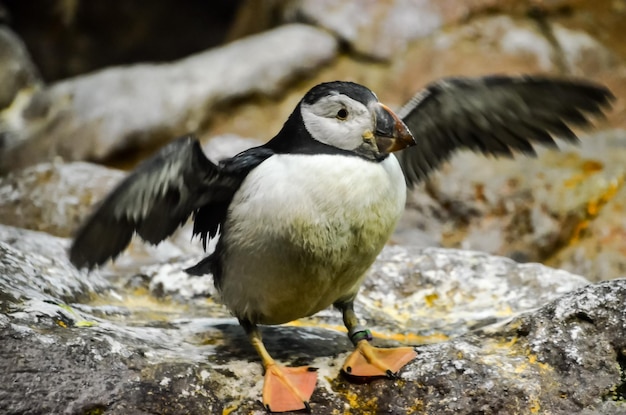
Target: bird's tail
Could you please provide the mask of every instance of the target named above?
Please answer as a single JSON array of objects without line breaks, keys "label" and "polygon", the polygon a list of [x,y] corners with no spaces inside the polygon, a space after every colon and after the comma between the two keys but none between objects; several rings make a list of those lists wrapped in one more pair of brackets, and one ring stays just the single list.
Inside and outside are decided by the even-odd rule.
[{"label": "bird's tail", "polygon": [[196,276],[202,276],[208,274],[214,274],[214,256],[215,255],[211,254],[199,262],[195,265],[184,270],[189,274]]}]

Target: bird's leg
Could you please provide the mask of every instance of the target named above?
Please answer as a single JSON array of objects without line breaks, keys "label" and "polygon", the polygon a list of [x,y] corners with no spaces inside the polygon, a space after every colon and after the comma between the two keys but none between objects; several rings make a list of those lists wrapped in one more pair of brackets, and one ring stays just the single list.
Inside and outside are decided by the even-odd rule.
[{"label": "bird's leg", "polygon": [[345,373],[351,376],[360,377],[376,377],[380,376],[395,377],[398,371],[418,355],[412,347],[383,348],[374,347],[368,342],[373,339],[369,329],[360,327],[353,306],[353,301],[335,304],[342,310],[344,323],[348,331],[348,336],[356,348],[352,354],[347,358],[342,368]]},{"label": "bird's leg", "polygon": [[277,364],[267,351],[263,343],[260,331],[256,326],[248,321],[240,321],[240,323],[248,335],[251,343],[261,358],[265,371],[263,391],[263,404],[269,412],[276,412],[295,411],[305,409],[310,409],[308,401],[315,387],[317,378],[316,369],[311,367],[285,367]]}]

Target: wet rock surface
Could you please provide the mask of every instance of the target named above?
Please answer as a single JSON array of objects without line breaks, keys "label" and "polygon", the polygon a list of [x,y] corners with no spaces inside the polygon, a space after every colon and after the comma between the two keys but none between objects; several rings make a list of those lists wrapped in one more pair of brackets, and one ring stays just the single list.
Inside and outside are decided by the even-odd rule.
[{"label": "wet rock surface", "polygon": [[[591,286],[584,278],[536,264],[518,264],[510,260],[469,251],[388,247],[373,267],[356,304],[357,311],[374,331],[378,345],[414,344],[419,356],[402,371],[399,379],[354,383],[338,372],[351,347],[342,327],[340,314],[332,309],[285,326],[263,328],[267,346],[279,361],[292,365],[309,364],[319,368],[318,386],[310,401],[314,413],[348,412],[353,413],[476,413],[576,413],[583,409],[616,414],[624,395],[624,378],[626,281],[620,279]],[[0,310],[1,353],[0,381],[5,386],[0,393],[0,409],[4,413],[91,413],[121,414],[164,413],[264,413],[260,403],[262,372],[257,357],[239,326],[213,295],[210,278],[192,278],[180,271],[190,260],[143,268],[135,272],[112,274],[110,269],[89,273],[75,271],[61,254],[70,241],[41,233],[4,226],[0,228]],[[168,289],[160,287],[164,274],[178,283]]]}]

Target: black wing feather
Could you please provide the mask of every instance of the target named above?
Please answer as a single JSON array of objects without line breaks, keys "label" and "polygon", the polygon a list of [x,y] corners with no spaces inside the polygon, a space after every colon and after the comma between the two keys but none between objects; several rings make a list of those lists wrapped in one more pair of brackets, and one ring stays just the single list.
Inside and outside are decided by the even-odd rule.
[{"label": "black wing feather", "polygon": [[234,157],[220,162],[219,167],[222,176],[228,177],[231,184],[223,196],[218,199],[217,198],[210,203],[205,204],[194,213],[194,219],[193,236],[200,235],[204,250],[206,250],[207,241],[216,236],[220,226],[226,216],[228,208],[235,191],[250,171],[275,153],[268,148],[261,146],[243,151]]},{"label": "black wing feather", "polygon": [[[71,262],[78,268],[86,267],[92,268],[118,256],[128,245],[134,233],[152,244],[157,244],[169,236],[195,212],[195,219],[201,223],[194,227],[194,232],[206,236],[207,231],[213,237],[219,225],[224,220],[225,211],[219,216],[206,218],[198,213],[213,210],[212,206],[227,206],[247,173],[255,166],[251,163],[235,163],[237,168],[226,169],[216,165],[206,158],[198,141],[193,136],[185,136],[167,145],[153,157],[143,163],[107,196],[79,229],[69,252]],[[248,161],[260,163],[261,158],[246,157]],[[266,150],[256,151],[265,154]]]},{"label": "black wing feather", "polygon": [[423,180],[457,150],[465,148],[488,155],[512,157],[515,151],[534,156],[533,144],[556,147],[553,136],[575,143],[579,140],[568,125],[575,127],[584,127],[590,125],[589,116],[602,116],[604,108],[609,106],[614,97],[607,88],[588,81],[556,79],[540,77],[520,77],[493,76],[480,78],[447,78],[431,84],[409,101],[398,113],[415,138],[417,145],[396,153],[410,186]]}]

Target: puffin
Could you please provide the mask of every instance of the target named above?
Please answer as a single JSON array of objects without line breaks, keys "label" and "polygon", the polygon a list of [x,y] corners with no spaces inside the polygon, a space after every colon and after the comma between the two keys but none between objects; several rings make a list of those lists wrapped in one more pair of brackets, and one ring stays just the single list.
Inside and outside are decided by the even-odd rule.
[{"label": "puffin", "polygon": [[353,304],[367,272],[391,236],[404,209],[407,190],[422,181],[459,150],[467,149],[493,157],[512,157],[517,153],[535,156],[535,145],[557,147],[554,137],[573,144],[579,140],[573,129],[590,126],[593,116],[601,116],[615,98],[606,87],[587,80],[536,76],[497,76],[445,78],[427,85],[396,112],[385,106],[369,88],[353,82],[338,81],[322,83],[308,90],[277,134],[266,143],[214,164],[206,157],[198,140],[192,134],[172,141],[151,158],[142,163],[99,203],[77,231],[68,254],[75,267],[92,269],[116,258],[129,244],[134,233],[150,244],[158,244],[193,217],[193,235],[199,237],[206,251],[207,240],[218,238],[214,251],[186,271],[192,275],[211,274],[222,301],[245,330],[265,369],[262,403],[269,412],[310,410],[309,400],[315,388],[317,377],[314,367],[287,367],[274,360],[264,345],[259,326],[285,324],[333,306],[340,310],[354,349],[341,368],[344,373],[355,378],[393,377],[417,355],[414,347],[377,348],[371,344],[372,332],[361,325]]}]

